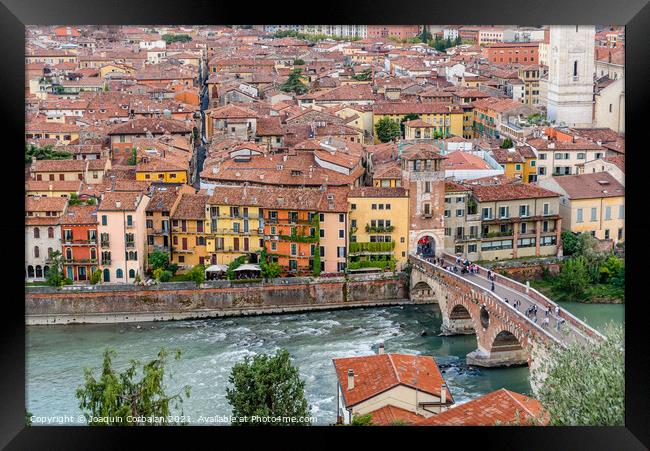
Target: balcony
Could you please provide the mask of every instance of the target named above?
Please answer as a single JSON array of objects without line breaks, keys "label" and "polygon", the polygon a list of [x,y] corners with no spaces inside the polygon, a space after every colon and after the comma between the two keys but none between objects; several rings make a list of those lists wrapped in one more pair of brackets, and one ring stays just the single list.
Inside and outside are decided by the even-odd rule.
[{"label": "balcony", "polygon": [[467,214],[466,217],[466,221],[480,221],[481,219],[480,214]]},{"label": "balcony", "polygon": [[510,231],[502,232],[494,232],[484,233],[480,236],[484,239],[488,239],[504,237],[511,237],[513,236],[513,232],[511,229]]},{"label": "balcony", "polygon": [[95,238],[95,240],[80,240],[64,239],[64,244],[67,246],[81,246],[96,245],[97,242]]},{"label": "balcony", "polygon": [[166,229],[162,228],[164,229],[154,229],[153,231],[153,235],[167,235],[170,233],[170,229]]},{"label": "balcony", "polygon": [[101,261],[101,265],[102,265],[106,266],[111,265],[111,259],[102,259]]},{"label": "balcony", "polygon": [[103,248],[108,248],[110,247],[110,243],[109,240],[102,240],[100,246]]},{"label": "balcony", "polygon": [[125,247],[128,248],[135,248],[135,242],[133,241],[128,241],[126,242],[125,243]]},{"label": "balcony", "polygon": [[472,241],[480,239],[478,234],[471,234],[469,235],[458,235],[454,236],[456,242],[467,241]]},{"label": "balcony", "polygon": [[63,260],[64,264],[97,264],[97,259],[67,259],[67,258]]},{"label": "balcony", "polygon": [[394,226],[374,226],[374,227],[368,224],[367,224],[365,228],[366,233],[392,233],[394,230]]}]

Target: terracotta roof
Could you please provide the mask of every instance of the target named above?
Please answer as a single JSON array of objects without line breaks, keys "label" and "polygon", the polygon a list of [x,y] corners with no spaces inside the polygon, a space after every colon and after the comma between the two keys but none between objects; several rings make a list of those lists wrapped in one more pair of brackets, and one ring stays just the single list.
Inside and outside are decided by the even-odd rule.
[{"label": "terracotta roof", "polygon": [[[404,385],[439,397],[441,393],[441,387],[444,381],[433,358],[428,356],[397,354],[379,354],[368,356],[333,359],[334,364],[345,402],[346,406],[350,407],[398,385]],[[354,370],[354,388],[348,389],[348,369]],[[447,388],[447,399],[452,402],[451,392]]]},{"label": "terracotta roof", "polygon": [[410,120],[405,122],[404,125],[408,127],[422,127],[431,128],[436,127],[432,124],[428,123],[423,120],[419,119],[414,119],[416,120]]},{"label": "terracotta roof", "polygon": [[612,156],[609,156],[602,159],[605,161],[611,163],[617,166],[621,171],[625,172],[625,156],[623,155],[616,155]]},{"label": "terracotta roof", "polygon": [[[576,138],[575,142],[571,141],[561,141],[539,138],[526,140],[528,144],[537,150],[552,151],[565,151],[596,150],[604,150],[604,148],[593,141],[581,138]],[[549,147],[550,143],[553,147]]]},{"label": "terracotta roof", "polygon": [[181,121],[171,119],[155,118],[139,118],[114,126],[108,133],[108,135],[119,135],[123,134],[127,135],[134,134],[145,134],[150,131],[153,134],[163,134],[167,132],[172,133],[190,133],[192,129],[185,123]]},{"label": "terracotta roof", "polygon": [[427,426],[487,426],[519,424],[537,424],[537,420],[541,424],[548,424],[548,417],[542,414],[542,407],[538,400],[504,389],[500,389],[460,405],[455,406],[444,412],[432,416],[419,422],[418,425]]},{"label": "terracotta roof", "polygon": [[32,172],[83,172],[85,169],[87,164],[87,160],[37,160],[32,162],[31,169]]},{"label": "terracotta roof", "polygon": [[524,157],[520,154],[516,148],[508,149],[497,148],[493,149],[490,149],[496,161],[501,164],[510,163],[524,163],[525,161]]},{"label": "terracotta roof", "polygon": [[134,192],[126,191],[124,192],[105,192],[101,200],[98,211],[134,211],[139,204],[143,195],[139,192]]},{"label": "terracotta roof", "polygon": [[97,205],[74,205],[68,207],[66,213],[60,217],[59,223],[68,225],[77,224],[97,224]]},{"label": "terracotta roof", "polygon": [[209,116],[213,118],[219,119],[238,118],[254,118],[258,117],[258,113],[252,109],[242,106],[231,104],[229,104],[222,107],[217,108],[209,112]]},{"label": "terracotta roof", "polygon": [[552,178],[566,193],[570,199],[583,199],[624,196],[625,192],[624,188],[612,175],[607,172],[599,172],[597,173],[588,173],[577,175],[557,176]]},{"label": "terracotta roof", "polygon": [[65,210],[68,201],[67,198],[59,197],[41,197],[31,196],[26,198],[25,203],[25,211],[27,212],[31,211],[32,212],[55,211],[61,212]]},{"label": "terracotta roof", "polygon": [[202,194],[182,194],[175,210],[172,214],[172,219],[205,219],[205,206],[209,196]]},{"label": "terracotta roof", "polygon": [[430,144],[414,144],[408,146],[404,148],[400,156],[401,159],[406,160],[439,160],[446,159],[446,157],[437,152],[437,148]]},{"label": "terracotta roof", "polygon": [[29,179],[26,183],[26,191],[53,191],[76,192],[78,193],[80,189],[82,181],[78,180],[66,181],[41,181]]},{"label": "terracotta roof", "polygon": [[470,189],[458,183],[456,183],[452,181],[445,181],[445,192],[469,191],[470,191]]},{"label": "terracotta roof", "polygon": [[521,183],[523,184],[511,184],[480,186],[471,186],[474,195],[480,202],[491,201],[525,199],[555,197],[559,197],[558,193],[540,187],[535,185]]},{"label": "terracotta roof", "polygon": [[151,194],[151,199],[146,208],[146,211],[156,212],[161,211],[171,211],[172,208],[176,200],[178,195],[175,189],[161,191],[163,190],[156,190]]},{"label": "terracotta roof", "polygon": [[396,423],[405,423],[410,425],[418,423],[424,419],[425,417],[410,411],[390,405],[387,405],[371,412],[370,413],[372,417],[372,422],[374,425],[387,426],[393,425]]},{"label": "terracotta roof", "polygon": [[448,170],[477,170],[490,169],[490,166],[480,157],[464,151],[459,150],[450,152],[445,156],[447,157],[442,164],[443,169]]},{"label": "terracotta roof", "polygon": [[446,103],[430,102],[421,103],[411,102],[377,102],[372,106],[373,114],[388,114],[403,115],[411,113],[416,114],[447,114],[451,112],[458,113],[462,112],[462,109],[454,105]]}]

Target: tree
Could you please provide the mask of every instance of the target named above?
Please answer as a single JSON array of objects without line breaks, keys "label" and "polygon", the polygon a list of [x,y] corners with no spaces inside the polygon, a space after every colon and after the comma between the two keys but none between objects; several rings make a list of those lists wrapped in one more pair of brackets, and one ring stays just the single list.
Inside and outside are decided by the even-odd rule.
[{"label": "tree", "polygon": [[[167,396],[164,386],[165,367],[168,355],[166,349],[161,349],[156,358],[140,367],[140,362],[131,359],[126,370],[120,373],[114,369],[112,360],[116,353],[111,349],[105,349],[100,377],[96,379],[91,368],[84,369],[84,383],[77,388],[76,396],[89,426],[108,425],[130,426],[135,425],[159,425],[166,424],[172,405],[176,410],[181,409],[183,398],[190,398],[190,386],[186,385],[176,394]],[[176,350],[175,360],[181,359],[181,350]],[[156,420],[152,422],[140,420],[140,418],[151,417]],[[135,380],[136,374],[141,374],[141,380]],[[173,378],[170,372],[169,379]]]},{"label": "tree", "polygon": [[582,296],[591,282],[587,260],[582,256],[575,256],[563,262],[557,281],[559,288],[574,296]]},{"label": "tree", "polygon": [[500,147],[500,148],[505,149],[509,149],[513,147],[514,146],[513,141],[509,138],[505,138]]},{"label": "tree", "polygon": [[308,90],[308,88],[303,80],[302,73],[302,69],[293,69],[288,78],[280,87],[280,90],[284,92],[293,92],[298,95],[305,94]]},{"label": "tree", "polygon": [[276,417],[279,421],[262,423],[273,425],[309,425],[308,416],[308,406],[304,391],[305,382],[300,379],[298,369],[292,365],[288,351],[280,348],[273,357],[263,353],[254,357],[246,356],[243,362],[238,363],[233,366],[229,379],[231,386],[226,389],[226,397],[232,408],[232,413],[235,418],[232,425],[239,425],[248,424],[242,417],[258,416],[263,417]]},{"label": "tree", "polygon": [[359,73],[352,76],[353,79],[359,81],[368,81],[372,79],[372,68],[367,68],[369,69],[365,69]]},{"label": "tree", "polygon": [[137,151],[134,147],[134,149],[132,149],[132,154],[129,158],[128,156],[127,163],[128,165],[135,166],[137,163]]},{"label": "tree", "polygon": [[549,355],[542,359],[542,364],[533,371],[532,377],[540,386],[537,395],[550,420],[550,425],[584,426],[622,426],[624,422],[625,388],[624,345],[624,332],[621,326],[608,325],[605,332],[607,339],[594,344],[584,345],[572,344],[567,347],[548,347]]},{"label": "tree", "polygon": [[299,59],[295,59],[293,63],[294,66],[303,65],[305,65],[305,61],[303,59],[297,58]]},{"label": "tree", "polygon": [[612,282],[614,278],[623,274],[624,279],[624,263],[622,259],[620,259],[613,255],[610,255],[602,262],[599,268],[599,277],[601,283],[608,283]]},{"label": "tree", "polygon": [[578,247],[578,235],[568,230],[561,233],[561,238],[563,250],[564,255],[569,256],[575,254]]},{"label": "tree", "polygon": [[174,42],[188,42],[192,40],[192,36],[185,34],[165,34],[161,36],[163,37],[162,38],[166,43],[168,45]]},{"label": "tree", "polygon": [[428,31],[428,27],[427,25],[423,25],[420,34],[417,35],[417,37],[421,42],[425,43],[430,42],[428,41],[432,39],[432,34]]},{"label": "tree", "polygon": [[272,279],[278,277],[281,271],[280,265],[275,262],[269,262],[268,259],[267,253],[265,248],[262,248],[260,255],[260,264],[261,274],[264,279]]},{"label": "tree", "polygon": [[149,263],[153,271],[160,269],[164,270],[168,269],[169,263],[169,255],[167,252],[157,251],[153,251],[149,256]]},{"label": "tree", "polygon": [[189,281],[194,281],[198,287],[205,281],[205,266],[200,264],[195,266],[191,269],[185,274],[185,279]]},{"label": "tree", "polygon": [[96,270],[91,276],[90,278],[90,282],[93,286],[94,285],[100,282],[102,277],[102,273],[100,270]]},{"label": "tree", "polygon": [[387,117],[383,117],[377,122],[376,129],[377,136],[380,141],[385,143],[393,140],[394,138],[401,137],[401,128],[399,122],[393,120]]},{"label": "tree", "polygon": [[454,41],[454,45],[457,46],[462,45],[462,40],[459,34],[455,39]]},{"label": "tree", "polygon": [[234,270],[246,262],[246,256],[242,255],[234,259],[228,266],[228,267],[226,271],[226,275],[227,279],[231,280],[235,279],[235,274]]},{"label": "tree", "polygon": [[352,418],[350,425],[353,426],[371,426],[375,424],[371,421],[373,420],[371,412],[366,414],[361,414],[353,415]]},{"label": "tree", "polygon": [[53,251],[50,256],[50,266],[48,272],[47,270],[46,279],[48,285],[55,287],[59,287],[65,284],[65,278],[63,272],[63,259],[62,255],[60,251]]},{"label": "tree", "polygon": [[50,144],[41,147],[35,146],[31,144],[25,143],[25,164],[31,163],[33,159],[40,160],[54,160],[71,159],[73,155],[69,152],[63,151],[55,151],[52,145]]},{"label": "tree", "polygon": [[75,205],[80,205],[84,204],[84,201],[80,199],[77,193],[71,193],[68,203],[68,204],[72,206]]}]

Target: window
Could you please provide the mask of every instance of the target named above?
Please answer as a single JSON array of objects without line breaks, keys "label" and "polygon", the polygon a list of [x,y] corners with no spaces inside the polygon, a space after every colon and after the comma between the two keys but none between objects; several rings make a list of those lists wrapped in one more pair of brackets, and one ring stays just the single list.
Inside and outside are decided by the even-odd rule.
[{"label": "window", "polygon": [[592,207],[591,210],[591,222],[593,222],[597,221],[597,207]]},{"label": "window", "polygon": [[550,213],[550,209],[549,211],[550,205],[548,203],[544,203],[543,206],[543,215],[549,215]]},{"label": "window", "polygon": [[377,208],[377,204],[372,204],[371,207],[372,210],[376,210]]},{"label": "window", "polygon": [[351,210],[356,210],[357,207],[356,204],[352,203],[351,206]]},{"label": "window", "polygon": [[488,208],[483,208],[482,211],[482,219],[492,219],[492,208],[490,207]]},{"label": "window", "polygon": [[582,160],[586,159],[586,154],[584,153],[578,153],[577,155],[577,159]]},{"label": "window", "polygon": [[618,240],[622,240],[623,238],[623,228],[619,228],[618,231]]},{"label": "window", "polygon": [[619,208],[619,219],[624,219],[624,212],[625,214],[624,207],[625,209],[624,205],[620,205]]},{"label": "window", "polygon": [[501,206],[503,207],[499,207],[499,217],[502,218],[508,218],[509,216],[509,207],[507,206]]},{"label": "window", "polygon": [[390,210],[391,208],[391,204],[385,204],[385,208],[386,210]]},{"label": "window", "polygon": [[527,205],[520,205],[519,210],[519,216],[521,217],[525,217],[529,216],[529,205],[525,204]]},{"label": "window", "polygon": [[525,223],[521,223],[520,226],[520,230],[521,234],[526,234],[527,232],[527,224]]},{"label": "window", "polygon": [[341,228],[339,231],[339,238],[343,238],[345,237],[344,232],[343,228],[342,230]]},{"label": "window", "polygon": [[271,249],[272,251],[276,251],[277,249],[277,242],[275,241],[271,241]]},{"label": "window", "polygon": [[321,238],[324,237],[325,237],[325,230],[323,229],[319,229],[319,234]]},{"label": "window", "polygon": [[384,208],[384,204],[378,204],[378,208],[379,210],[383,210]]},{"label": "window", "polygon": [[54,228],[52,227],[48,227],[48,238],[54,238]]},{"label": "window", "polygon": [[431,191],[431,182],[427,181],[425,183],[424,192],[426,193],[430,193]]},{"label": "window", "polygon": [[547,157],[546,153],[539,153],[539,157],[537,157],[541,160],[546,160],[547,158]]},{"label": "window", "polygon": [[133,220],[132,215],[127,215],[127,226],[129,226],[129,227],[133,225]]},{"label": "window", "polygon": [[577,65],[578,67],[578,62],[576,61],[574,61],[573,70],[573,76],[576,77],[578,76]]},{"label": "window", "polygon": [[123,278],[123,270],[121,269],[117,269],[116,272],[116,278],[121,279]]},{"label": "window", "polygon": [[468,244],[467,251],[469,253],[473,253],[477,252],[477,245],[475,244]]},{"label": "window", "polygon": [[583,221],[583,212],[582,208],[580,208],[576,210],[576,222],[578,223],[582,223]]},{"label": "window", "polygon": [[540,245],[542,246],[546,246],[555,245],[556,243],[556,237],[554,236],[550,236],[546,237],[542,237],[540,240]]},{"label": "window", "polygon": [[464,209],[457,209],[456,212],[456,216],[458,217],[462,217],[464,214]]},{"label": "window", "polygon": [[451,214],[450,210],[445,210],[444,213],[444,217],[449,218]]},{"label": "window", "polygon": [[610,231],[609,229],[605,229],[604,239],[609,240],[610,238]]},{"label": "window", "polygon": [[534,238],[520,238],[522,239],[518,239],[517,246],[522,248],[527,247],[534,247],[536,244],[536,239]]},{"label": "window", "polygon": [[546,167],[539,167],[538,170],[539,175],[546,175]]},{"label": "window", "polygon": [[611,220],[611,206],[606,206],[605,216],[605,220]]},{"label": "window", "polygon": [[291,257],[292,256],[296,256],[297,254],[297,244],[295,243],[291,243],[290,250]]},{"label": "window", "polygon": [[[319,253],[320,257],[324,257],[325,255],[325,248],[324,246],[320,246],[319,249]],[[314,246],[312,246],[312,255],[314,255]]]},{"label": "window", "polygon": [[40,238],[40,229],[37,227],[35,227],[33,232],[34,238]]},{"label": "window", "polygon": [[515,167],[516,170],[519,171],[521,170],[521,164],[516,164]]},{"label": "window", "polygon": [[38,246],[35,246],[34,249],[34,256],[35,258],[39,258],[40,256],[40,250]]},{"label": "window", "polygon": [[130,269],[129,272],[129,278],[135,278],[135,271],[134,269]]},{"label": "window", "polygon": [[103,227],[104,226],[108,225],[107,224],[107,217],[106,215],[102,215],[101,219]]},{"label": "window", "polygon": [[320,222],[324,222],[325,218],[324,217],[324,213],[320,213],[319,216],[319,220]]},{"label": "window", "polygon": [[445,228],[444,231],[444,235],[447,236],[451,236],[451,228]]},{"label": "window", "polygon": [[339,216],[339,222],[341,223],[345,222],[345,215],[342,213],[340,213]]}]

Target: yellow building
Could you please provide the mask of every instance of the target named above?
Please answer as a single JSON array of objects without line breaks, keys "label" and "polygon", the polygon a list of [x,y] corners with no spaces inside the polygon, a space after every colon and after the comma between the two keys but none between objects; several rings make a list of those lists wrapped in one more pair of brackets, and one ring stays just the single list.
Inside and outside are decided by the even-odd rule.
[{"label": "yellow building", "polygon": [[401,167],[398,161],[389,161],[389,162],[379,165],[373,168],[372,179],[374,187],[383,187],[394,188],[402,186],[402,176]]},{"label": "yellow building", "polygon": [[147,157],[142,159],[136,166],[136,181],[151,181],[169,183],[187,183],[188,179],[188,168],[182,164],[164,159]]},{"label": "yellow building", "polygon": [[373,117],[373,131],[375,135],[375,142],[379,142],[376,136],[376,128],[379,121],[384,118],[388,118],[400,123],[407,115],[412,114],[418,115],[419,119],[433,126],[431,132],[441,134],[445,136],[464,136],[463,130],[464,118],[463,110],[459,107],[446,104],[405,102],[399,103],[383,102],[372,105]]},{"label": "yellow building", "polygon": [[509,149],[496,148],[491,150],[493,158],[504,168],[504,175],[511,178],[521,179],[524,183],[537,182],[537,158],[532,148],[528,146],[517,146]]},{"label": "yellow building", "polygon": [[212,264],[223,264],[227,265],[239,256],[248,255],[251,262],[257,262],[257,254],[264,246],[264,234],[261,220],[262,216],[261,202],[265,193],[263,188],[219,187],[207,201],[205,210],[208,238],[206,244],[206,249]]},{"label": "yellow building", "polygon": [[539,182],[539,185],[552,190],[560,194],[560,213],[563,229],[576,233],[590,233],[597,238],[603,240],[611,240],[615,243],[625,241],[625,189],[611,174],[605,172],[599,173],[588,173],[579,175],[557,176],[550,177]]},{"label": "yellow building", "polygon": [[350,227],[349,236],[348,263],[347,268],[351,271],[364,270],[370,268],[389,269],[394,267],[399,270],[403,268],[408,259],[409,207],[408,189],[400,188],[390,188],[360,187],[353,190],[348,194],[348,214]]},{"label": "yellow building", "polygon": [[82,180],[72,180],[56,181],[43,180],[39,181],[30,179],[25,184],[26,196],[51,197],[60,197],[69,198],[73,194],[78,194],[81,188]]},{"label": "yellow building", "polygon": [[171,215],[172,224],[171,231],[172,244],[171,249],[171,262],[177,264],[180,271],[185,271],[198,264],[209,264],[209,255],[206,249],[206,239],[207,235],[205,213],[206,203],[209,196],[201,194],[183,194]]}]

